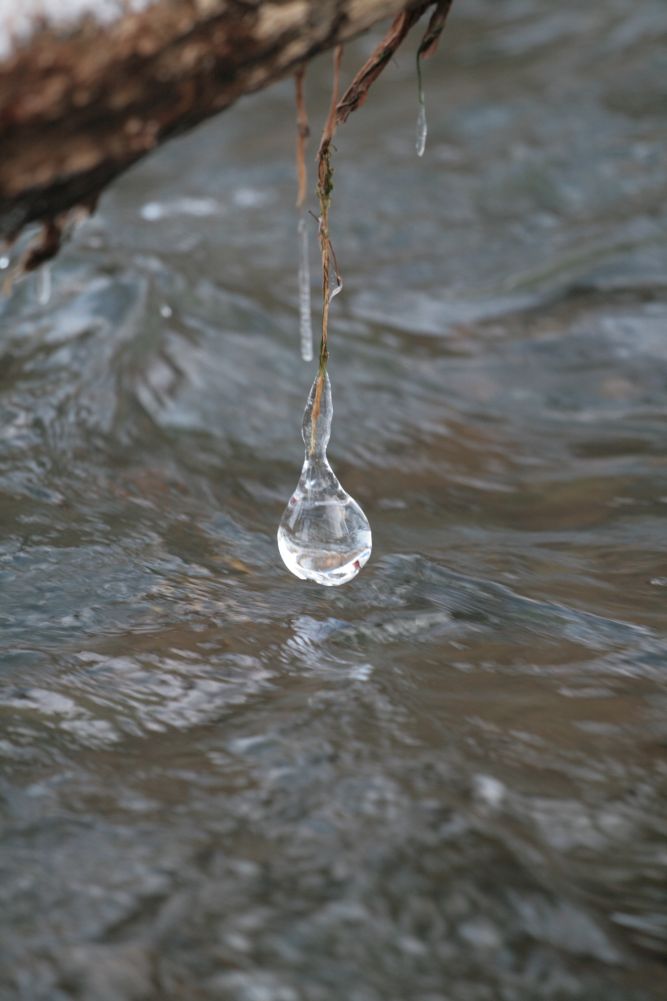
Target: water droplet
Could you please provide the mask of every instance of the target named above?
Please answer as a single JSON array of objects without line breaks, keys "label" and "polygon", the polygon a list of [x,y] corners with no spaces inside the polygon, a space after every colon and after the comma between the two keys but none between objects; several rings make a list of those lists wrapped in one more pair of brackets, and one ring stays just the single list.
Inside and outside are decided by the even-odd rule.
[{"label": "water droplet", "polygon": [[5,255],[0,256],[0,270],[4,270],[8,268],[10,263],[10,258]]},{"label": "water droplet", "polygon": [[161,316],[166,319],[166,318],[170,318],[173,314],[173,310],[168,304],[164,303],[160,307],[159,311]]},{"label": "water droplet", "polygon": [[307,362],[311,361],[313,357],[313,335],[312,330],[310,276],[307,223],[303,211],[299,217],[298,230],[299,256],[299,270],[298,274],[299,292],[300,330],[301,354],[303,360]]},{"label": "water droplet", "polygon": [[326,450],[330,435],[333,409],[330,382],[327,374],[322,377],[318,374],[311,388],[304,414],[302,433],[306,451],[300,479],[282,517],[278,531],[278,547],[285,565],[298,578],[314,581],[325,586],[337,586],[352,580],[367,562],[371,552],[372,541],[370,525],[360,505],[343,489],[329,465]]},{"label": "water droplet", "polygon": [[425,105],[422,100],[419,107],[417,122],[416,139],[416,151],[418,156],[423,156],[425,149],[428,130]]},{"label": "water droplet", "polygon": [[332,279],[329,297],[329,303],[341,292],[343,288],[343,284],[342,279],[339,275],[333,275]]}]

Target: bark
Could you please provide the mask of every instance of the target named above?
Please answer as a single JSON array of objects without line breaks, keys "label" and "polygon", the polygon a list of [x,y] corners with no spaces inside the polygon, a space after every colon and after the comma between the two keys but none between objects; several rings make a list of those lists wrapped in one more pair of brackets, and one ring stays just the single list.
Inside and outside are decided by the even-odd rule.
[{"label": "bark", "polygon": [[89,17],[64,33],[43,22],[0,63],[0,237],[11,240],[30,222],[45,222],[45,239],[25,265],[29,269],[52,255],[69,212],[77,207],[92,209],[101,192],[112,180],[160,144],[229,106],[242,95],[258,90],[295,69],[316,54],[363,31],[382,18],[429,5],[401,0],[156,0],[148,7],[103,26]]}]

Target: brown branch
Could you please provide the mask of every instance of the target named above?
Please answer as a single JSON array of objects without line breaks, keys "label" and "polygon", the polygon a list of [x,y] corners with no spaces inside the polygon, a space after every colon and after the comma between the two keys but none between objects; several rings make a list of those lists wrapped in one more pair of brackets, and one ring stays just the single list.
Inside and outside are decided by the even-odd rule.
[{"label": "brown branch", "polygon": [[330,268],[331,246],[329,234],[329,212],[333,187],[333,168],[331,162],[331,147],[337,124],[336,111],[339,97],[340,77],[340,68],[343,48],[339,45],[334,49],[332,92],[330,105],[317,154],[317,192],[320,205],[319,233],[322,267],[322,293],[323,297],[321,334],[318,377],[312,412],[312,446],[314,441],[328,359],[328,320],[331,297],[330,280]]},{"label": "brown branch", "polygon": [[[338,99],[342,46],[337,46],[334,53],[332,96],[329,111],[322,135],[317,156],[318,179],[317,190],[320,206],[319,233],[321,250],[323,303],[319,369],[313,405],[311,449],[314,443],[328,359],[328,323],[330,304],[332,296],[330,284],[330,265],[333,258],[339,290],[342,282],[329,235],[329,212],[333,187],[333,167],[331,161],[331,147],[337,125],[345,122],[351,113],[365,102],[370,88],[405,38],[411,28],[434,0],[427,0],[397,15],[385,36],[353,79],[342,98]],[[417,54],[418,70],[420,57],[429,56],[434,52],[453,0],[438,0]],[[297,110],[300,98],[299,81],[297,77]]]},{"label": "brown branch", "polygon": [[108,25],[87,17],[64,32],[36,19],[32,35],[0,61],[0,238],[13,239],[29,222],[46,222],[100,194],[111,181],[159,145],[231,105],[235,100],[288,74],[317,54],[359,34],[381,19],[413,6],[410,0],[208,0],[155,0],[143,10],[127,13]]},{"label": "brown branch", "polygon": [[438,43],[446,22],[453,0],[439,0],[429,22],[427,29],[417,50],[417,59],[429,58],[435,53]]},{"label": "brown branch", "polygon": [[295,73],[295,95],[297,115],[297,139],[296,156],[298,189],[297,200],[297,208],[301,209],[305,202],[307,187],[307,174],[305,158],[306,147],[310,132],[304,96],[303,87],[305,72],[305,66],[300,66]]},{"label": "brown branch", "polygon": [[346,90],[336,109],[338,124],[345,122],[351,113],[365,102],[370,88],[392,57],[412,27],[428,7],[432,5],[433,0],[423,2],[411,9],[402,12],[395,17],[387,33],[366,62],[357,73]]},{"label": "brown branch", "polygon": [[318,178],[317,191],[320,207],[319,233],[322,259],[322,284],[323,298],[322,331],[320,354],[320,368],[325,370],[328,357],[327,337],[328,333],[328,320],[330,301],[330,257],[329,212],[333,187],[333,168],[331,162],[331,146],[336,127],[336,109],[338,101],[340,78],[340,67],[342,56],[342,46],[337,46],[334,51],[333,62],[333,75],[331,103],[318,150],[317,159]]}]

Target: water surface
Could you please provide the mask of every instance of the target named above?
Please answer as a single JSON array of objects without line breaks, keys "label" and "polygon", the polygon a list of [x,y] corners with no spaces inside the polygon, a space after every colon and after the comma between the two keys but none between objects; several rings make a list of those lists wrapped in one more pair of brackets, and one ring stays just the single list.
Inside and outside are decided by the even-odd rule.
[{"label": "water surface", "polygon": [[[301,415],[314,370],[299,359],[292,89],[289,82],[245,101],[188,138],[163,149],[114,188],[54,266],[52,303],[44,309],[28,281],[0,309],[0,442],[0,998],[15,1001],[657,1001],[667,994],[667,458],[667,335],[666,22],[663,2],[469,2],[453,12],[440,54],[424,69],[430,136],[423,160],[414,154],[417,95],[412,49],[399,54],[364,106],[338,134],[332,233],[346,288],[332,306],[331,363],[335,413],[330,459],[345,488],[361,502],[373,525],[374,557],[355,582],[335,591],[306,585],[287,574],[276,551],[275,528],[302,466]],[[318,124],[327,105],[327,58],[309,74],[308,101]],[[374,42],[368,37],[346,54],[348,77]]]}]

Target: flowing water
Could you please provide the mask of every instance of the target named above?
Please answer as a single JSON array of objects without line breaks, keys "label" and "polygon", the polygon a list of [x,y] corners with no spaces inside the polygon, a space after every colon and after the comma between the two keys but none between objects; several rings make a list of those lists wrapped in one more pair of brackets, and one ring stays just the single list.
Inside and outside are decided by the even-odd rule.
[{"label": "flowing water", "polygon": [[[0,998],[4,1001],[660,1001],[667,995],[667,203],[667,20],[663,1],[456,3],[438,55],[423,66],[430,133],[424,159],[415,156],[414,38],[338,135],[332,234],[346,289],[332,306],[330,348],[336,410],[330,452],[337,475],[370,517],[373,557],[353,583],[331,590],[297,581],[279,560],[275,530],[302,463],[301,416],[314,369],[300,360],[291,82],[246,100],[194,134],[165,148],[116,186],[53,266],[50,305],[40,304],[38,283],[26,280],[1,308],[0,436]],[[310,72],[307,98],[314,123],[321,123],[328,96],[328,57]],[[378,35],[347,50],[347,79]]]}]

